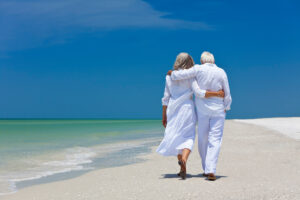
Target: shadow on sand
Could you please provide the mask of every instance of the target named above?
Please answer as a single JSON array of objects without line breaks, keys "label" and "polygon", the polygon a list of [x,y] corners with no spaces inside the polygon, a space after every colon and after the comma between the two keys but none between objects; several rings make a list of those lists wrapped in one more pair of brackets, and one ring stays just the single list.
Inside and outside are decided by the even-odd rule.
[{"label": "shadow on sand", "polygon": [[[161,180],[162,179],[167,178],[165,179],[171,178],[175,178],[182,179],[176,174],[162,174]],[[196,177],[201,178],[203,178],[208,179],[202,175],[204,174],[191,175],[193,174],[187,174],[186,176],[187,180],[189,178],[198,178]],[[222,178],[226,178],[228,176],[224,176],[216,175],[217,180],[218,179]]]}]

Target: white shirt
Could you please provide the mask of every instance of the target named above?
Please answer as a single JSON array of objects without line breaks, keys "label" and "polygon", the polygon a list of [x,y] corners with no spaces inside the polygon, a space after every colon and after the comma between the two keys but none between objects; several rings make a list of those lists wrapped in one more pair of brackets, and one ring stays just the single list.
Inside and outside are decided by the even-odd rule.
[{"label": "white shirt", "polygon": [[205,96],[206,90],[204,90],[200,89],[195,79],[177,80],[172,81],[170,77],[171,76],[166,76],[166,80],[165,87],[164,95],[162,99],[162,105],[163,105],[167,106],[169,102],[170,98],[171,100],[175,100],[186,94],[190,94],[191,98],[193,93],[199,98],[204,98]]},{"label": "white shirt", "polygon": [[196,94],[196,103],[197,109],[205,114],[217,114],[224,113],[224,109],[229,111],[232,101],[228,80],[225,71],[214,64],[207,63],[202,65],[196,65],[190,69],[177,71],[173,71],[171,77],[172,80],[177,80],[192,79],[196,78],[197,83],[202,90],[218,91],[223,89],[225,93],[225,97],[223,98],[216,97],[206,98],[197,98],[198,96]]}]

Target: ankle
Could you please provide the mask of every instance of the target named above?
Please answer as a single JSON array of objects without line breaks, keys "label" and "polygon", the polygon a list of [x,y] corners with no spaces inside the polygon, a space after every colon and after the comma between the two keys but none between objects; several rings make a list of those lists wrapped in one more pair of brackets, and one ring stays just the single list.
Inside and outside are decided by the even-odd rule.
[{"label": "ankle", "polygon": [[180,155],[177,155],[178,161],[182,160],[182,155],[178,154]]}]

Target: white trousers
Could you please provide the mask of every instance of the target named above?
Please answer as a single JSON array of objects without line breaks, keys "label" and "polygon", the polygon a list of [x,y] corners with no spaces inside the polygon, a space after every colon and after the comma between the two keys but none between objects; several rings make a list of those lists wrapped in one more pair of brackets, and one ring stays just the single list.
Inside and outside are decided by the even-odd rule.
[{"label": "white trousers", "polygon": [[205,173],[216,173],[216,167],[222,141],[223,132],[225,117],[225,113],[217,116],[212,116],[204,115],[198,112],[198,150],[202,160],[202,167]]}]

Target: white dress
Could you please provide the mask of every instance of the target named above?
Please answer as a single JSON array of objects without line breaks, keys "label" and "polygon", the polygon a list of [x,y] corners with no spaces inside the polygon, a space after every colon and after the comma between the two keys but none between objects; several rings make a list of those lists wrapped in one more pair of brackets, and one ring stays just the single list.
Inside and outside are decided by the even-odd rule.
[{"label": "white dress", "polygon": [[181,153],[184,148],[192,150],[194,144],[195,134],[195,128],[197,119],[195,109],[193,98],[193,93],[202,98],[205,96],[205,90],[201,90],[194,79],[183,80],[177,81],[172,81],[169,75],[168,77],[167,75],[166,80],[164,96],[162,99],[162,104],[167,106],[167,125],[165,131],[164,137],[162,141],[156,151],[160,154],[166,156],[175,156]]}]

